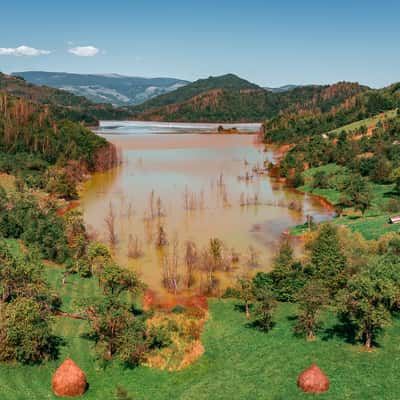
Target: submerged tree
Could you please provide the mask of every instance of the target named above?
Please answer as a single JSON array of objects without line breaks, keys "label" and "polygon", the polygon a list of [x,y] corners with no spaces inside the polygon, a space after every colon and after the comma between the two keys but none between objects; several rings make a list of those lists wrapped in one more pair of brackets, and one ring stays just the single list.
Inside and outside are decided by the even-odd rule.
[{"label": "submerged tree", "polygon": [[165,288],[172,292],[176,294],[178,291],[181,278],[179,271],[179,242],[176,234],[172,243],[172,252],[170,253],[164,254],[162,262],[163,272],[163,283]]},{"label": "submerged tree", "polygon": [[167,235],[164,229],[163,225],[160,224],[158,227],[158,232],[156,242],[156,246],[159,248],[161,248],[167,245],[168,244]]},{"label": "submerged tree", "polygon": [[143,252],[141,244],[137,235],[134,238],[130,233],[128,241],[128,257],[131,258],[135,259],[139,258],[143,256]]},{"label": "submerged tree", "polygon": [[116,226],[115,227],[116,221],[116,215],[114,209],[113,204],[110,200],[109,205],[108,213],[105,219],[105,223],[107,228],[108,236],[109,243],[111,247],[115,247],[117,243]]},{"label": "submerged tree", "polygon": [[197,248],[195,243],[191,241],[187,241],[186,243],[185,254],[186,276],[186,284],[187,288],[189,288],[193,285],[194,281],[194,271],[198,262],[199,257]]}]

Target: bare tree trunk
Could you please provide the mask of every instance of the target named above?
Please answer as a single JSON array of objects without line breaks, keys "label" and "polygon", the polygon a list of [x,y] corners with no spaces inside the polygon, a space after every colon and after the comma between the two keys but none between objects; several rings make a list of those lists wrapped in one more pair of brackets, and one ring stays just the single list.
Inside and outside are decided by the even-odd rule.
[{"label": "bare tree trunk", "polygon": [[105,219],[106,226],[107,226],[109,241],[111,247],[115,247],[117,240],[115,229],[115,224],[116,218],[112,202],[110,200],[109,207],[109,211],[107,216]]},{"label": "bare tree trunk", "polygon": [[311,341],[315,339],[315,335],[313,330],[311,329],[310,329],[307,336],[308,340],[310,340]]},{"label": "bare tree trunk", "polygon": [[370,350],[372,346],[372,335],[370,331],[368,331],[366,332],[365,347],[368,349],[366,350]]},{"label": "bare tree trunk", "polygon": [[250,318],[249,307],[249,303],[247,299],[245,302],[245,311],[246,319],[249,319]]}]

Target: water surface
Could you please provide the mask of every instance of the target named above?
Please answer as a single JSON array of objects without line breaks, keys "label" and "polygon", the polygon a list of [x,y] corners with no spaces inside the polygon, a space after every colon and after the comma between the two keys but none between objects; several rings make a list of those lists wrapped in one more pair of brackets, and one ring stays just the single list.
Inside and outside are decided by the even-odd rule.
[{"label": "water surface", "polygon": [[[102,122],[99,133],[121,149],[123,161],[121,166],[107,173],[97,174],[86,184],[82,196],[82,204],[86,221],[102,240],[107,240],[106,218],[111,204],[116,216],[116,229],[118,241],[116,251],[118,260],[136,270],[151,289],[162,291],[162,270],[160,253],[156,248],[155,243],[160,224],[164,227],[169,243],[178,243],[180,268],[183,268],[184,247],[187,240],[193,241],[200,247],[206,245],[213,236],[224,241],[227,253],[233,249],[240,254],[240,261],[233,270],[219,278],[224,286],[234,281],[237,275],[246,272],[253,273],[257,270],[268,270],[282,234],[287,228],[304,222],[308,213],[318,221],[330,218],[332,214],[317,199],[288,190],[265,175],[254,175],[251,169],[275,158],[272,150],[264,151],[264,146],[257,144],[257,135],[231,135],[203,134],[216,129],[216,124],[187,124]],[[134,260],[128,258],[128,239],[130,234],[142,244],[144,256]],[[151,197],[153,197],[153,215],[157,213],[157,198],[161,201],[163,216],[151,218]],[[258,131],[259,124],[246,124],[238,128],[245,131]],[[292,210],[287,206],[294,202],[301,205],[301,210]],[[251,254],[257,254],[257,265],[251,265]],[[243,202],[253,203],[256,197],[258,205],[243,206]],[[251,180],[239,179],[247,174],[255,176]]]}]

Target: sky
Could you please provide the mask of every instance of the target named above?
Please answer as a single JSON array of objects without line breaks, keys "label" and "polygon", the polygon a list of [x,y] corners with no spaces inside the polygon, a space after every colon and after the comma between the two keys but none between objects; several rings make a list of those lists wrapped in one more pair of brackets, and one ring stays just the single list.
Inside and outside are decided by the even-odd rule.
[{"label": "sky", "polygon": [[173,77],[190,80],[229,73],[234,73],[259,85],[275,87],[287,84],[313,84],[332,83],[342,80],[359,82],[374,87],[381,87],[400,80],[400,1],[352,0],[274,0],[73,0],[63,1],[51,0],[2,1],[0,12],[0,71],[7,72],[38,70],[84,73],[117,73],[132,76],[161,77]]}]

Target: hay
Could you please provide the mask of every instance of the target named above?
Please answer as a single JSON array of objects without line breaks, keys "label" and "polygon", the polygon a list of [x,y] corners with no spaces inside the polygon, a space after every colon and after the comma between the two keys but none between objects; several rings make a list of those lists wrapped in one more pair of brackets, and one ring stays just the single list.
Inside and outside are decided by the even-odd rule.
[{"label": "hay", "polygon": [[57,396],[64,397],[75,397],[80,396],[84,394],[87,388],[87,384],[86,377],[83,371],[70,359],[66,359],[62,364],[57,370],[53,376],[52,383],[52,387],[54,392]]},{"label": "hay", "polygon": [[325,392],[329,390],[329,381],[326,376],[318,366],[314,364],[310,367],[302,372],[299,377],[297,382],[297,386],[305,392],[310,393],[320,393]]}]

